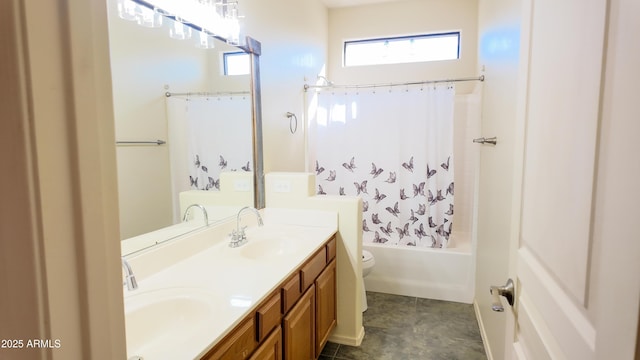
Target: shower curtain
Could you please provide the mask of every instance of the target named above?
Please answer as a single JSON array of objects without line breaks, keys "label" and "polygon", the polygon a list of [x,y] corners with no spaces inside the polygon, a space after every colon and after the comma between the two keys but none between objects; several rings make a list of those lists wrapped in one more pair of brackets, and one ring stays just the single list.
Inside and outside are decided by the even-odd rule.
[{"label": "shower curtain", "polygon": [[167,98],[167,108],[169,137],[170,159],[173,188],[174,208],[179,207],[178,193],[188,190],[201,190],[218,191],[220,187],[220,173],[224,171],[252,171],[251,98],[247,95],[206,96],[174,97]]},{"label": "shower curtain", "polygon": [[309,166],[315,170],[317,195],[353,195],[363,197],[363,241],[391,245],[430,247],[447,247],[453,224],[454,175],[453,170],[453,114],[455,90],[452,85],[432,86],[388,88],[325,91],[314,94],[309,107]]}]

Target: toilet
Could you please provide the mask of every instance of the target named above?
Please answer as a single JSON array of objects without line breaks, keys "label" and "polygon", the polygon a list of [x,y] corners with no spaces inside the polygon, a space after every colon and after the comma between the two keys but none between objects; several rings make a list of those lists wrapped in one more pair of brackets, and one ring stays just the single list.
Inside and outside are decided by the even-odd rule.
[{"label": "toilet", "polygon": [[375,260],[372,253],[366,250],[362,250],[362,279],[363,277],[362,284],[362,312],[366,311],[368,307],[367,303],[365,286],[364,283],[364,278],[372,271],[375,264]]}]

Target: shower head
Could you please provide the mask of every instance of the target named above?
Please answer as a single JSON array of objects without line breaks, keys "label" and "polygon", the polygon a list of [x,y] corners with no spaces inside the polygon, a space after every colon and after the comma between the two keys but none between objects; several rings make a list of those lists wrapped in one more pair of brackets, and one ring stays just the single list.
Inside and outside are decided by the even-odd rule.
[{"label": "shower head", "polygon": [[333,86],[334,84],[324,76],[320,75],[318,75],[317,78],[320,79],[324,80],[325,84],[325,85],[329,86]]}]

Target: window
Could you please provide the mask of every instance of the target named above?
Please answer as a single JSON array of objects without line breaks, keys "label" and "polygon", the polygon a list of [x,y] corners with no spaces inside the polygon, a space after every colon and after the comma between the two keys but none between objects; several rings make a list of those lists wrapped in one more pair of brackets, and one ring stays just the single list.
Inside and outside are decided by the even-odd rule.
[{"label": "window", "polygon": [[459,59],[460,32],[449,32],[447,33],[428,34],[422,35],[384,38],[352,41],[345,41],[344,48],[344,66],[354,66],[420,62]]},{"label": "window", "polygon": [[246,75],[250,73],[250,61],[249,54],[242,52],[226,52],[223,54],[224,70],[224,75]]}]

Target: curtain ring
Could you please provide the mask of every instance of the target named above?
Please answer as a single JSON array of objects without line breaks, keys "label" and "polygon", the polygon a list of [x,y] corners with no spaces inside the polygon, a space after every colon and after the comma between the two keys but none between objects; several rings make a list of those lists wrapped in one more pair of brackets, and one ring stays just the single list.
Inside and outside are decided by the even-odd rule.
[{"label": "curtain ring", "polygon": [[297,116],[293,113],[291,112],[287,112],[286,115],[288,119],[289,117],[290,123],[290,131],[293,135],[297,130],[298,122]]}]

